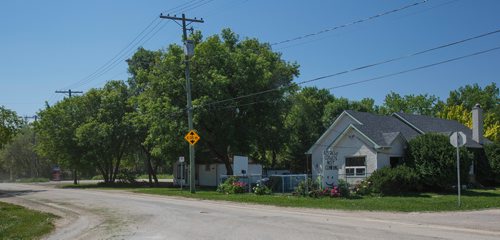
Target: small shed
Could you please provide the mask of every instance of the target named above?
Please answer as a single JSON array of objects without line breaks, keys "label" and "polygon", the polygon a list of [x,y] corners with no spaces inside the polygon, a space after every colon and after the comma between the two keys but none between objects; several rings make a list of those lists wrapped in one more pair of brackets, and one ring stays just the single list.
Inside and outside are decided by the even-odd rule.
[{"label": "small shed", "polygon": [[[223,177],[227,175],[225,164],[221,163],[209,163],[205,164],[196,164],[196,172],[195,174],[196,184],[200,186],[210,186],[214,187],[219,185],[222,181]],[[242,156],[234,156],[232,165],[233,171],[236,176],[262,176],[262,164],[248,162],[248,157]],[[181,184],[185,185],[189,184],[189,162],[181,162],[178,160],[174,166],[173,172],[174,174],[174,179],[173,181],[174,185],[180,186]]]}]

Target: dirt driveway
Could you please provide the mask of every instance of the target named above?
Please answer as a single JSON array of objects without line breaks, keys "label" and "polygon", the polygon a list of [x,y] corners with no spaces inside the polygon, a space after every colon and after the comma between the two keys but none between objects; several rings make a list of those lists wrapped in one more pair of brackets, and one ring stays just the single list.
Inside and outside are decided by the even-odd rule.
[{"label": "dirt driveway", "polygon": [[0,183],[0,201],[19,204],[31,208],[54,213],[63,217],[57,221],[56,231],[45,239],[288,239],[404,239],[500,239],[500,209],[479,211],[442,213],[409,213],[359,212],[287,208],[178,198],[129,193],[117,190],[113,191],[72,189],[59,189],[52,186],[32,184],[14,184]]}]

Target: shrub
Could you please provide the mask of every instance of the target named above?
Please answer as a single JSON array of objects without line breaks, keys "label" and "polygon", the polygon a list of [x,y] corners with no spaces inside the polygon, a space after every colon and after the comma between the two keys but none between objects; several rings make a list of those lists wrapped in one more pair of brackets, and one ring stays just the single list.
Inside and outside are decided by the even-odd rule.
[{"label": "shrub", "polygon": [[334,186],[333,188],[328,188],[328,187],[323,190],[321,194],[321,196],[338,197],[342,196],[341,195],[340,191],[338,187]]},{"label": "shrub", "polygon": [[488,160],[489,165],[493,174],[492,174],[497,182],[500,182],[500,143],[490,143],[492,144],[488,144],[484,145],[484,149],[485,151],[486,157]]},{"label": "shrub", "polygon": [[225,181],[218,186],[217,191],[217,192],[227,194],[246,193],[246,183],[238,181],[238,178],[233,176],[231,177],[230,177]]},{"label": "shrub", "polygon": [[342,179],[339,180],[338,188],[341,196],[346,198],[350,197],[350,186],[348,182]]},{"label": "shrub", "polygon": [[371,176],[356,187],[356,192],[362,195],[371,194],[369,193],[393,194],[405,193],[407,192],[416,191],[420,181],[418,176],[416,172],[412,168],[402,165],[395,168],[390,168],[386,167],[375,171]]},{"label": "shrub", "polygon": [[270,195],[272,192],[270,188],[263,184],[259,183],[257,183],[252,189],[255,194],[258,195]]},{"label": "shrub", "polygon": [[300,182],[293,192],[294,195],[308,196],[311,197],[319,197],[321,191],[319,182],[318,181],[314,181],[311,179],[307,179],[307,180]]},{"label": "shrub", "polygon": [[[449,142],[449,137],[445,135],[434,133],[427,133],[419,136],[411,140],[408,145],[406,161],[407,165],[415,170],[423,186],[431,190],[441,190],[450,189],[451,186],[456,185],[457,174],[456,173],[456,150]],[[465,185],[468,181],[468,172],[472,158],[472,154],[463,147],[460,150],[461,181]]]},{"label": "shrub", "polygon": [[136,174],[131,171],[127,169],[121,169],[117,175],[116,179],[117,177],[118,182],[123,183],[137,183],[136,178]]},{"label": "shrub", "polygon": [[371,180],[364,180],[362,181],[354,187],[354,191],[353,191],[355,195],[368,195],[372,193],[372,184]]}]

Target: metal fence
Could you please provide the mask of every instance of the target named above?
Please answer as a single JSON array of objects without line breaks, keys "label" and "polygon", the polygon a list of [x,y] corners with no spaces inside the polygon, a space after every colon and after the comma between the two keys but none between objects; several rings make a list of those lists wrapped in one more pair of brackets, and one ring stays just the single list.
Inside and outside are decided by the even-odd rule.
[{"label": "metal fence", "polygon": [[298,186],[301,182],[303,182],[307,180],[307,174],[289,174],[285,175],[275,175],[269,176],[269,183],[270,187],[273,192],[282,193],[290,193],[294,191]]}]

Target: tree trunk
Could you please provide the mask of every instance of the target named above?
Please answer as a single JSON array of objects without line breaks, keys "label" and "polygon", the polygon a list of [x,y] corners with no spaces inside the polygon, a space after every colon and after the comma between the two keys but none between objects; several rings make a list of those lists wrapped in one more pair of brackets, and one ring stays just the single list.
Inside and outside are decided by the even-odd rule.
[{"label": "tree trunk", "polygon": [[77,175],[77,171],[76,167],[73,171],[73,180],[75,185],[79,184],[78,183]]},{"label": "tree trunk", "polygon": [[271,167],[273,169],[275,168],[276,164],[276,160],[277,154],[275,149],[273,149],[272,152]]},{"label": "tree trunk", "polygon": [[155,164],[154,168],[153,169],[153,176],[155,183],[156,187],[157,186],[159,185],[158,176],[157,178],[158,165],[160,164]]},{"label": "tree trunk", "polygon": [[147,165],[149,180],[149,184],[151,188],[153,185],[152,176],[153,178],[153,169],[151,163],[151,158],[148,153],[147,160]]}]

